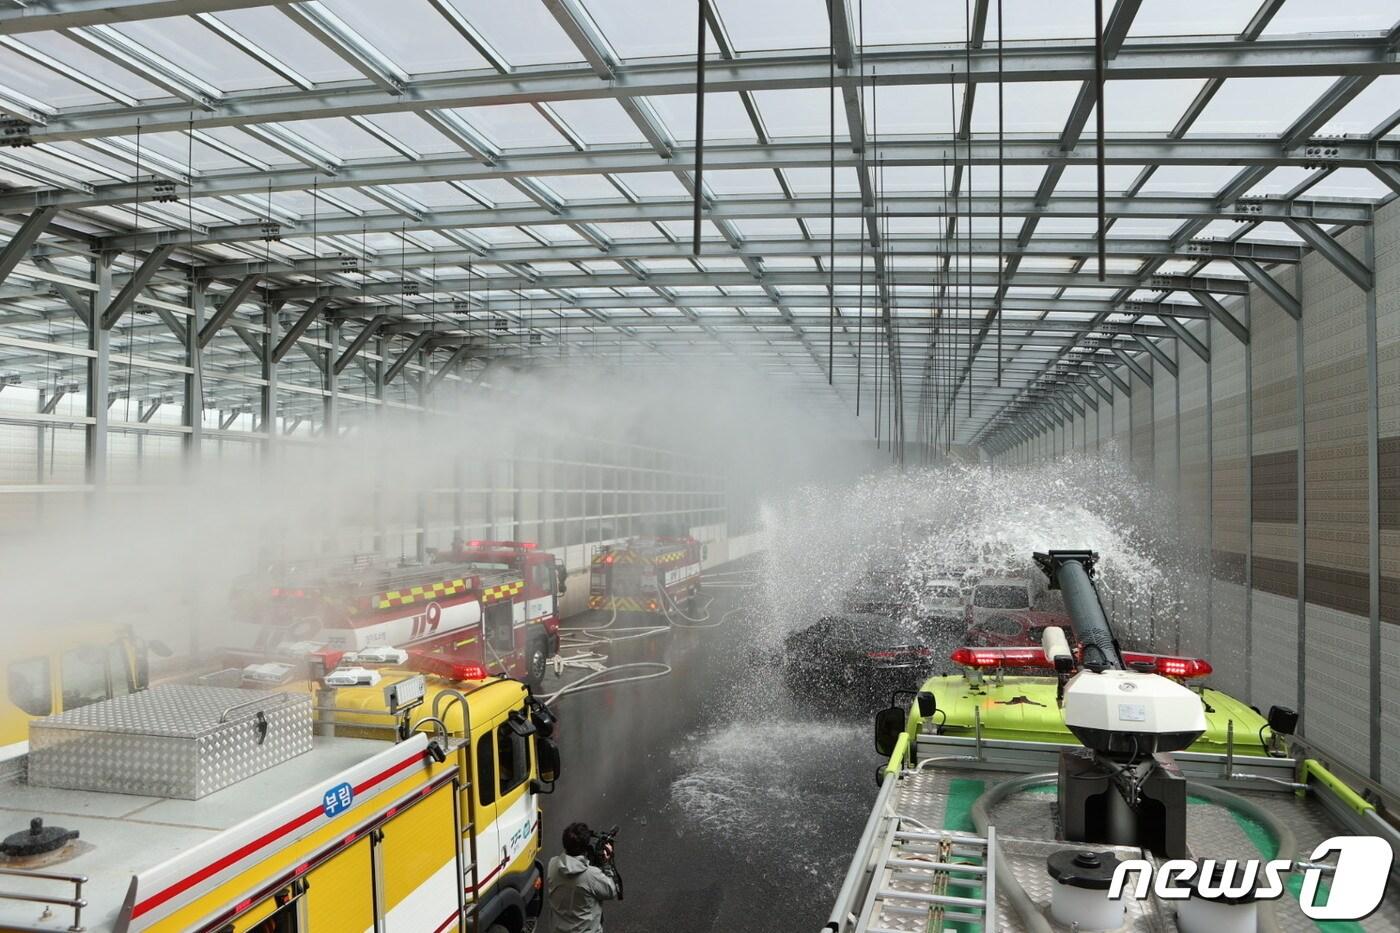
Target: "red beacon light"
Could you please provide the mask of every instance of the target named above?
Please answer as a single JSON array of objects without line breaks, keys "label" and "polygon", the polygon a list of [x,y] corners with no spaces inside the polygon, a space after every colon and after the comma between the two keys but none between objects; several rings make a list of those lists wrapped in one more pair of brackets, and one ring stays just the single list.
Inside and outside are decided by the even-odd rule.
[{"label": "red beacon light", "polygon": [[1187,679],[1209,676],[1213,672],[1213,668],[1209,662],[1203,659],[1136,652],[1122,652],[1123,660],[1130,667],[1151,666],[1156,674],[1172,678]]},{"label": "red beacon light", "polygon": [[1052,666],[1046,658],[1043,650],[1035,647],[984,648],[964,646],[956,649],[951,653],[950,658],[954,663],[964,667],[988,668],[1003,667],[1028,667],[1051,668]]}]

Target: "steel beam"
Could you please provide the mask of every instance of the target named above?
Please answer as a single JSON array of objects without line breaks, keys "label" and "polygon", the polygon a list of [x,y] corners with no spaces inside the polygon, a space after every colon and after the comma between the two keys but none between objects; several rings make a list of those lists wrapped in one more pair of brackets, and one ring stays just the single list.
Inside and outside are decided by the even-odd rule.
[{"label": "steel beam", "polygon": [[100,315],[100,324],[103,330],[109,330],[116,324],[174,250],[173,244],[155,248],[130,275],[121,290]]},{"label": "steel beam", "polygon": [[298,342],[314,322],[329,306],[334,299],[327,297],[321,297],[314,300],[288,330],[272,350],[272,363],[280,363],[293,346]]},{"label": "steel beam", "polygon": [[35,210],[20,226],[0,251],[0,283],[3,283],[20,262],[25,259],[45,229],[58,213],[58,208],[46,207]]},{"label": "steel beam", "polygon": [[1148,338],[1137,336],[1136,340],[1171,376],[1176,377],[1178,373],[1176,364],[1158,345]]},{"label": "steel beam", "polygon": [[1212,317],[1228,330],[1233,336],[1243,344],[1248,345],[1250,341],[1249,329],[1233,315],[1224,305],[1208,292],[1193,292],[1194,297],[1206,308],[1210,311]]},{"label": "steel beam", "polygon": [[389,367],[384,376],[384,384],[388,385],[396,378],[426,344],[431,336],[426,334],[419,334],[413,338],[408,347]]},{"label": "steel beam", "polygon": [[[283,88],[225,94],[209,114],[196,114],[197,127],[300,120],[412,110],[451,109],[575,99],[620,99],[694,93],[694,62],[664,59],[638,62],[615,68],[611,81],[598,81],[598,62],[509,75],[473,73],[429,77],[404,83],[399,89],[371,78],[305,93],[289,93]],[[1107,69],[1108,80],[1210,79],[1239,76],[1376,75],[1388,73],[1394,66],[1386,32],[1281,36],[1258,42],[1229,37],[1141,39],[1125,42]],[[829,79],[827,54],[810,51],[747,55],[715,66],[707,76],[707,87],[713,94],[783,88],[825,88]],[[895,84],[962,84],[966,52],[959,46],[949,45],[907,46],[868,54],[866,83]],[[1092,80],[1094,72],[1093,40],[1059,40],[1053,43],[1017,43],[1007,46],[1002,77],[1006,83]],[[132,135],[137,114],[99,109],[66,117],[45,130],[66,137]],[[164,104],[145,107],[139,115],[146,130],[153,133],[186,128],[188,107]],[[974,83],[995,83],[999,77],[995,52],[986,48],[973,50],[968,78]],[[860,80],[847,74],[842,81]]]},{"label": "steel beam", "polygon": [[471,346],[463,345],[454,350],[446,362],[436,370],[427,375],[427,381],[425,391],[430,392],[443,380],[452,369],[466,357],[471,350]]},{"label": "steel beam", "polygon": [[[415,162],[400,157],[327,164],[318,168],[278,167],[265,172],[234,169],[207,172],[192,180],[191,198],[236,195],[265,196],[270,184],[273,192],[310,189],[315,181],[323,188],[541,177],[562,174],[626,174],[658,170],[654,148],[628,146],[580,152],[555,148],[514,151],[490,166],[465,153],[426,154]],[[1105,147],[1109,164],[1248,165],[1266,170],[1281,165],[1314,166],[1320,158],[1309,145],[1281,149],[1276,137],[1193,137],[1187,140],[1109,136]],[[760,145],[731,143],[706,145],[705,164],[718,170],[800,168],[827,168],[831,158],[827,145],[805,140]],[[974,138],[952,155],[952,136],[931,134],[923,139],[881,143],[881,163],[889,167],[937,165],[946,156],[950,165],[995,165],[999,160],[997,142]],[[0,213],[29,212],[37,206],[52,204],[67,207],[109,206],[156,198],[151,184],[115,183],[95,188],[84,184],[72,191],[11,192],[0,197]],[[1096,159],[1093,145],[1061,149],[1056,137],[1021,137],[1005,140],[1006,164],[1041,165],[1093,165]],[[1400,163],[1400,142],[1345,139],[1329,140],[1327,164],[1338,168]],[[665,167],[673,171],[693,172],[693,153],[679,150]],[[861,165],[861,155],[838,146],[837,168]],[[1236,202],[1234,194],[1222,203]]]},{"label": "steel beam", "polygon": [[336,375],[340,374],[354,360],[371,338],[375,336],[389,319],[388,315],[380,314],[369,320],[341,354],[334,361],[332,367]]},{"label": "steel beam", "polygon": [[0,35],[11,35],[42,31],[70,29],[86,26],[120,23],[203,13],[210,13],[272,5],[279,0],[50,0],[42,4],[0,11]]},{"label": "steel beam", "polygon": [[1152,388],[1152,374],[1147,372],[1147,367],[1143,366],[1122,350],[1113,347],[1113,356],[1119,357],[1120,362],[1134,373],[1132,374],[1147,384],[1147,388]]},{"label": "steel beam", "polygon": [[1171,318],[1163,318],[1163,323],[1176,334],[1179,340],[1183,342],[1204,362],[1209,364],[1211,356],[1209,347],[1192,333],[1186,326]]},{"label": "steel beam", "polygon": [[1374,286],[1374,277],[1373,270],[1323,230],[1311,222],[1290,219],[1285,222],[1315,250],[1364,291],[1370,291]]},{"label": "steel beam", "polygon": [[[1095,363],[1096,368],[1112,383],[1127,396],[1131,397],[1132,391],[1130,383],[1119,376],[1111,369],[1107,366],[1101,363]],[[1111,404],[1113,400],[1110,393],[1109,400]]]},{"label": "steel beam", "polygon": [[[1347,200],[1268,197],[1223,203],[1214,197],[1183,194],[1145,194],[1132,197],[1110,195],[1106,200],[1106,214],[1112,218],[1185,219],[1255,221],[1302,217],[1326,225],[1370,224],[1374,213],[1370,205]],[[386,232],[450,231],[494,227],[560,223],[560,213],[537,206],[504,206],[491,209],[422,209],[407,217],[400,211],[318,216],[314,231],[320,236]],[[789,196],[752,196],[709,199],[705,215],[711,220],[792,219],[827,218],[833,206],[827,197],[797,194]],[[570,202],[562,215],[579,224],[638,222],[681,222],[687,220],[694,205],[687,199],[664,199]],[[955,210],[946,197],[911,193],[882,197],[877,210],[878,219],[938,219],[953,216],[996,217],[998,206],[997,196],[983,193],[964,194]],[[102,248],[142,251],[172,241],[179,245],[262,241],[266,234],[262,223],[233,223],[208,226],[192,239],[187,231],[173,230],[118,234],[100,239]],[[1006,217],[1083,218],[1096,216],[1095,198],[1075,194],[1057,195],[1043,202],[1030,192],[1008,192],[1003,200]],[[834,207],[838,218],[865,216],[864,197],[838,194]],[[280,226],[280,236],[287,238],[313,235],[313,224],[307,218]]]},{"label": "steel beam", "polygon": [[261,275],[249,275],[243,277],[226,296],[217,310],[198,334],[199,348],[207,347],[217,333],[229,320],[237,309],[248,297],[261,279]]},{"label": "steel beam", "polygon": [[1257,263],[1247,259],[1235,259],[1234,263],[1246,276],[1249,280],[1295,320],[1301,320],[1302,312],[1301,302]]}]

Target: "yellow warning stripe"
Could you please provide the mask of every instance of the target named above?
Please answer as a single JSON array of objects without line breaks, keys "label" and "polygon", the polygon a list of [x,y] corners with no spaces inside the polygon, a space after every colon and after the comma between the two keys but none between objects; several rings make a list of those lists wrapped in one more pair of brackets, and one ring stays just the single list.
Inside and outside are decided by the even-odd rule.
[{"label": "yellow warning stripe", "polygon": [[482,603],[489,601],[511,597],[523,590],[524,580],[518,580],[507,583],[485,588],[482,592]]},{"label": "yellow warning stripe", "polygon": [[429,601],[454,595],[467,589],[467,580],[462,578],[418,586],[402,591],[390,591],[378,594],[374,601],[377,609],[384,609],[408,605],[418,602]]}]

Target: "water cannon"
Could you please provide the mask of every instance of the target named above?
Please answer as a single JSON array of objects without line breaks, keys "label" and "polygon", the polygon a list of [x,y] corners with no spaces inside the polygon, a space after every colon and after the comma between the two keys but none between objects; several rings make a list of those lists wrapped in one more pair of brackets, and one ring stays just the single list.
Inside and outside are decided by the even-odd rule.
[{"label": "water cannon", "polygon": [[[1039,552],[1033,556],[1053,588],[1061,591],[1080,648],[1078,671],[1063,684],[1061,707],[1065,726],[1084,745],[1082,749],[1065,748],[1059,755],[1058,788],[1062,838],[1068,841],[1140,846],[1168,859],[1186,856],[1186,783],[1168,754],[1188,748],[1207,728],[1201,697],[1161,671],[1179,669],[1166,662],[1177,661],[1183,678],[1199,672],[1189,659],[1160,659],[1121,651],[1093,580],[1098,554],[1085,549]],[[1045,658],[1061,675],[1074,664],[1062,631],[1049,628],[1042,641]]]},{"label": "water cannon", "polygon": [[1034,559],[1048,578],[1050,588],[1061,591],[1078,642],[1082,651],[1081,666],[1091,671],[1120,670],[1126,667],[1109,621],[1100,601],[1093,579],[1099,555],[1088,549],[1067,549],[1034,553]]}]

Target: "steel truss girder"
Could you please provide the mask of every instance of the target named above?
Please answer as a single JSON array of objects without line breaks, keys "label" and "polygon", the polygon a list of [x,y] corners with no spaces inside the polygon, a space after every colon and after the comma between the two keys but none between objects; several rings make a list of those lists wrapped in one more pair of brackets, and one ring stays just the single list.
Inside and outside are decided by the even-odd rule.
[{"label": "steel truss girder", "polygon": [[[282,238],[386,232],[418,232],[560,223],[561,217],[576,223],[602,224],[617,222],[680,222],[690,219],[694,204],[688,199],[569,203],[561,213],[538,207],[507,206],[484,212],[480,208],[425,210],[407,219],[401,211],[318,217],[315,226],[307,219],[281,226]],[[1105,210],[1112,219],[1183,219],[1261,221],[1300,218],[1331,226],[1371,223],[1373,215],[1372,205],[1347,200],[1265,197],[1221,204],[1215,197],[1178,194],[1108,196]],[[831,211],[830,199],[813,195],[712,198],[706,209],[706,219],[729,221],[757,219],[825,219]],[[981,194],[964,195],[956,209],[950,210],[947,197],[909,194],[882,197],[876,211],[877,219],[935,219],[953,216],[996,217],[998,201],[995,195]],[[266,233],[261,223],[214,225],[192,239],[185,229],[102,237],[98,244],[105,249],[142,250],[172,242],[179,246],[261,241]],[[1006,217],[1087,218],[1097,216],[1095,198],[1079,195],[1057,195],[1042,204],[1033,193],[1013,192],[1004,197]],[[838,195],[835,206],[837,218],[863,217],[866,211],[862,196]]]},{"label": "steel truss girder", "polygon": [[[483,252],[447,249],[396,254],[387,252],[357,264],[358,271],[463,265],[469,260],[506,265],[571,261],[688,258],[690,244],[657,240],[638,242],[615,242],[605,254],[588,245],[502,247]],[[1228,259],[1241,257],[1267,263],[1297,263],[1304,251],[1294,244],[1247,241],[1207,241],[1178,247],[1164,239],[1114,238],[1107,241],[1106,252],[1109,257],[1138,259],[1146,257]],[[1011,237],[999,243],[995,237],[980,236],[962,239],[955,252],[991,257],[1003,255],[1086,259],[1096,254],[1097,244],[1093,237],[1037,237],[1024,246]],[[289,263],[245,262],[216,264],[200,268],[201,277],[217,278],[241,275],[341,274],[344,270],[340,256],[323,256]],[[818,240],[796,238],[744,240],[736,249],[715,250],[718,257],[800,257],[823,258],[831,252],[831,245]],[[953,256],[954,244],[941,237],[905,237],[886,241],[885,258]],[[835,249],[837,257],[859,258],[862,244],[849,238],[837,239]]]},{"label": "steel truss girder", "polygon": [[1211,356],[1210,348],[1198,338],[1184,325],[1174,319],[1163,319],[1164,324],[1205,363],[1209,364]]},{"label": "steel truss girder", "polygon": [[35,211],[25,220],[0,251],[0,284],[4,281],[21,261],[28,257],[31,250],[46,228],[56,215],[56,209],[44,208]]},{"label": "steel truss girder", "polygon": [[[560,174],[626,174],[659,170],[693,172],[693,151],[678,151],[669,162],[660,164],[652,147],[631,146],[579,152],[559,149],[518,151],[490,166],[467,154],[424,155],[415,162],[399,158],[347,162],[317,170],[303,167],[275,167],[268,171],[230,170],[204,173],[193,181],[190,196],[197,198],[240,194],[265,195],[269,187],[276,191],[447,181],[504,180]],[[1327,139],[1323,156],[1311,144],[1283,148],[1276,137],[1204,137],[1181,140],[1110,136],[1106,142],[1106,161],[1112,164],[1307,166],[1323,161],[1334,167],[1400,166],[1400,141]],[[705,146],[705,167],[718,170],[828,167],[830,150],[824,142],[796,141]],[[944,135],[881,144],[881,163],[889,167],[938,165],[945,157],[951,164],[995,165],[999,159],[996,140],[974,139],[952,156],[953,138]],[[0,197],[0,213],[24,212],[49,204],[75,208],[127,204],[156,197],[150,184],[114,183],[85,190],[48,190],[13,192]],[[1064,150],[1054,136],[1007,139],[1005,149],[1006,164],[1093,165],[1097,156],[1093,146],[1081,144]],[[837,167],[859,167],[862,158],[847,147],[836,148]]]},{"label": "steel truss girder", "polygon": [[[669,59],[638,62],[615,68],[611,80],[601,82],[593,64],[501,76],[496,71],[432,75],[408,82],[396,93],[369,80],[311,92],[255,91],[227,94],[211,113],[195,115],[200,128],[404,111],[604,98],[616,99],[694,93],[694,61]],[[1283,36],[1251,41],[1228,37],[1142,39],[1124,43],[1107,70],[1108,80],[1201,79],[1239,76],[1378,75],[1393,69],[1387,34],[1381,32]],[[827,54],[808,51],[744,56],[707,65],[707,90],[713,93],[825,87],[829,79]],[[902,84],[964,83],[965,50],[952,44],[867,51],[868,84]],[[1092,41],[1064,40],[1054,44],[1014,44],[1006,48],[1004,81],[1091,81],[1095,72]],[[122,108],[63,114],[42,131],[50,139],[131,134],[137,115]],[[147,132],[185,129],[190,114],[184,103],[150,105],[139,115]],[[984,48],[972,50],[970,78],[973,83],[995,83],[998,78],[995,51]],[[861,80],[848,72],[838,80],[848,83]]]},{"label": "steel truss girder", "polygon": [[[643,280],[624,273],[590,274],[544,274],[534,278],[507,276],[441,279],[435,284],[438,293],[474,291],[482,300],[481,311],[493,311],[490,293],[498,293],[502,310],[513,310],[520,299],[509,292],[528,290],[629,288],[658,286],[665,288],[706,287],[805,286],[828,286],[831,276],[821,271],[764,271],[762,283],[747,271],[719,271],[715,272],[655,272]],[[1141,283],[1135,275],[1110,273],[1101,281],[1091,275],[1065,271],[1034,271],[1022,271],[1009,281],[1012,287],[1079,287],[1118,290],[1139,288]],[[356,285],[296,285],[273,291],[271,295],[288,300],[313,298],[323,294],[349,301],[365,296],[400,296],[403,284],[390,281]],[[1202,276],[1182,277],[1173,288],[1188,289],[1193,287],[1221,294],[1244,295],[1249,284],[1241,279]],[[963,283],[976,287],[997,285],[995,270],[976,270],[963,277]],[[836,270],[835,285],[858,288],[861,279],[858,271]],[[898,290],[920,295],[933,286],[896,283]],[[569,305],[570,301],[554,298],[532,299],[538,307]],[[725,297],[717,294],[708,304],[725,307]]]},{"label": "steel truss girder", "polygon": [[162,246],[152,251],[133,272],[119,292],[106,309],[102,310],[98,319],[102,329],[109,330],[116,324],[174,250],[174,246]]},{"label": "steel truss girder", "polygon": [[1243,344],[1248,345],[1250,341],[1249,329],[1209,292],[1193,292],[1193,296],[1210,312],[1211,316],[1230,332],[1233,336]]}]

